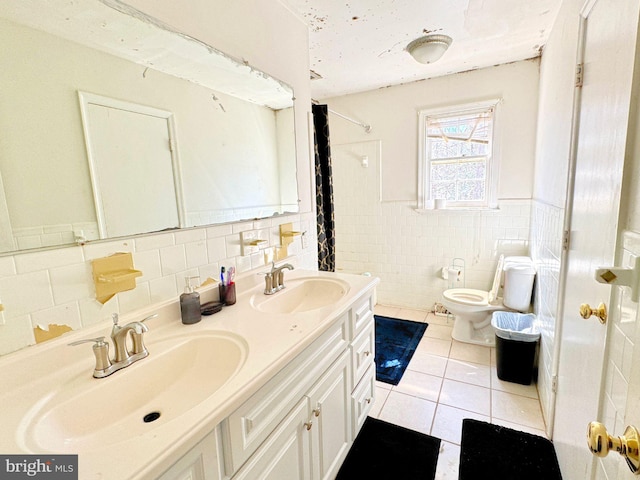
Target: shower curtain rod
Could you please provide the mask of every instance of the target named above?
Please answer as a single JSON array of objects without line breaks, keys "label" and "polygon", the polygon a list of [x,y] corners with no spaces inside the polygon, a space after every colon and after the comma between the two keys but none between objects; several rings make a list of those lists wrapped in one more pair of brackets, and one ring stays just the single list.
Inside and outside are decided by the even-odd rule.
[{"label": "shower curtain rod", "polygon": [[[360,126],[364,129],[366,133],[370,133],[372,129],[371,125],[363,123],[347,116],[328,108],[328,112],[329,112],[346,120],[350,122]],[[312,99],[312,103],[317,105],[321,103],[316,100]]]},{"label": "shower curtain rod", "polygon": [[370,133],[372,129],[371,125],[360,122],[347,116],[333,110],[329,108],[328,110],[329,112],[346,120],[360,126],[364,129],[366,133]]}]

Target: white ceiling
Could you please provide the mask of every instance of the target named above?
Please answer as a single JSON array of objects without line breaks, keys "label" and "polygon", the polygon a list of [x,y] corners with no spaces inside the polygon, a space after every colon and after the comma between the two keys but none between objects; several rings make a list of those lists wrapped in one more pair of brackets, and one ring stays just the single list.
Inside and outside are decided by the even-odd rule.
[{"label": "white ceiling", "polygon": [[[308,23],[310,31],[310,55],[311,69],[323,78],[311,81],[312,97],[318,99],[363,91],[527,59],[539,56],[549,34],[562,0],[286,0]],[[454,38],[452,45],[440,60],[430,65],[419,64],[405,51],[406,45],[412,40],[429,33],[442,33]]]}]

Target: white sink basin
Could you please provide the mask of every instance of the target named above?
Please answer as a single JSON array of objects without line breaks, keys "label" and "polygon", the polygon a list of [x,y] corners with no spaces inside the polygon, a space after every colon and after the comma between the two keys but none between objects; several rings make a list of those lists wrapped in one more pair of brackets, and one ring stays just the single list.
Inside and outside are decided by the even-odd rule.
[{"label": "white sink basin", "polygon": [[306,312],[322,308],[335,303],[346,295],[350,289],[349,284],[339,279],[316,277],[300,278],[285,281],[286,288],[272,295],[265,295],[261,293],[254,294],[250,300],[251,305],[259,311],[267,313],[295,313]]},{"label": "white sink basin", "polygon": [[38,403],[23,420],[20,435],[26,447],[35,452],[79,453],[85,451],[104,449],[108,445],[132,438],[178,418],[213,394],[239,371],[247,357],[248,346],[241,337],[224,332],[216,333],[211,332],[198,337],[173,337],[148,345],[150,356],[103,379],[85,379],[91,376],[91,370],[76,375]]}]

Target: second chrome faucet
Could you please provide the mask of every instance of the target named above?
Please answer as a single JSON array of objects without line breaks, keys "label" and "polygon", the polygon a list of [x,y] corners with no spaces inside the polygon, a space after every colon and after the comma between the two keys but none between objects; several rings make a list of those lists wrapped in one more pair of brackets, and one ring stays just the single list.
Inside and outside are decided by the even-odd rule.
[{"label": "second chrome faucet", "polygon": [[[92,375],[96,378],[103,378],[148,356],[149,353],[144,344],[143,338],[143,334],[148,331],[148,327],[142,322],[157,317],[157,314],[151,315],[141,321],[131,322],[123,326],[118,325],[119,318],[117,313],[112,314],[113,322],[113,326],[111,332],[111,337],[114,347],[115,353],[112,361],[109,355],[109,344],[105,341],[105,337],[100,337],[81,340],[68,344],[74,346],[85,343],[94,342],[93,351],[96,361],[95,369]],[[131,349],[127,344],[127,339],[131,337]]]},{"label": "second chrome faucet", "polygon": [[290,264],[287,263],[277,267],[275,266],[275,262],[272,262],[272,267],[270,271],[265,273],[265,286],[264,295],[271,295],[286,287],[284,286],[284,269],[294,270],[294,267]]}]

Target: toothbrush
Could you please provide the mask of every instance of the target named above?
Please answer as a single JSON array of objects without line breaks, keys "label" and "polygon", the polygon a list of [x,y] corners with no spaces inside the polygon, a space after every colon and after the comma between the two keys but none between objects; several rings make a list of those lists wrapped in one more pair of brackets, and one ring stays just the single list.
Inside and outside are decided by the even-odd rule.
[{"label": "toothbrush", "polygon": [[234,283],[235,269],[233,266],[229,268],[228,277],[228,281],[227,285],[230,285]]},{"label": "toothbrush", "polygon": [[225,285],[225,278],[224,280],[225,274],[225,268],[226,267],[222,266],[220,272],[220,280],[222,285]]}]

